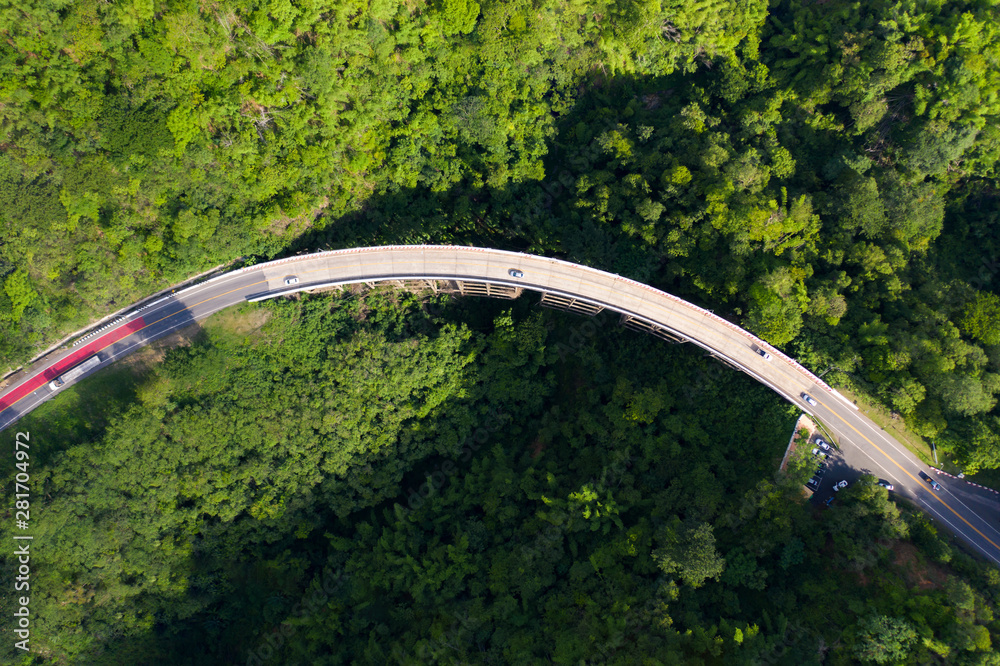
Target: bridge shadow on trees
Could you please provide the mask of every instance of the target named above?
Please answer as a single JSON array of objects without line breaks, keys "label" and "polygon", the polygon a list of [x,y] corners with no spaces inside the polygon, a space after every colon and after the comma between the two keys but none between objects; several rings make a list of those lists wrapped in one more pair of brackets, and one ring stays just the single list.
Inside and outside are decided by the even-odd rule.
[{"label": "bridge shadow on trees", "polygon": [[[512,302],[473,298],[425,301],[401,292],[373,291],[362,297],[325,295],[243,306],[244,314],[268,312],[267,322],[252,330],[208,331],[208,342],[172,352],[164,365],[172,385],[144,397],[148,407],[106,438],[107,459],[86,460],[101,476],[79,471],[92,484],[111,476],[121,504],[108,518],[137,531],[121,553],[135,573],[98,572],[103,585],[128,585],[156,620],[145,632],[93,609],[88,631],[99,644],[88,663],[240,664],[314,662],[324,656],[351,663],[525,661],[557,654],[573,658],[692,660],[719,652],[715,642],[693,641],[691,632],[748,635],[721,648],[737,654],[778,655],[806,664],[830,626],[846,627],[882,608],[871,587],[857,584],[856,571],[900,582],[884,546],[912,528],[940,561],[955,556],[926,524],[905,521],[883,490],[860,482],[838,498],[840,513],[815,521],[800,492],[810,461],[793,461],[789,477],[774,476],[797,413],[763,386],[682,347],[614,326],[614,317],[584,318],[536,308],[528,297]],[[890,589],[895,603],[949,604],[954,592],[908,590],[901,582]],[[947,635],[962,615],[927,628]],[[123,443],[140,445],[122,460]],[[169,507],[151,516],[148,505]]]},{"label": "bridge shadow on trees", "polygon": [[[168,319],[150,327],[139,330],[112,344],[102,345],[96,352],[105,360],[116,358],[111,364],[96,371],[71,386],[60,389],[59,395],[20,418],[8,430],[26,430],[45,443],[33,457],[36,462],[46,464],[67,449],[96,441],[104,436],[109,425],[118,420],[129,407],[137,402],[141,392],[164,355],[164,350],[175,345],[205,344],[207,339],[190,312],[178,305],[171,295],[160,301],[156,319]],[[114,330],[79,339],[78,345],[90,344]]]}]

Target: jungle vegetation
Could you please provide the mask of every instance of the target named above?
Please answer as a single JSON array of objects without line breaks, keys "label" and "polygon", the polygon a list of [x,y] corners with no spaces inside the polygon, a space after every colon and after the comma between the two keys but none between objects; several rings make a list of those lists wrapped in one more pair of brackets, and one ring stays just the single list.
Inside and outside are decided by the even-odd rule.
[{"label": "jungle vegetation", "polygon": [[[806,501],[801,487],[815,465],[799,455],[776,473],[798,412],[769,390],[697,353],[617,326],[612,317],[585,320],[537,308],[531,301],[442,300],[379,292],[247,306],[235,324],[208,323],[192,344],[170,351],[163,362],[135,378],[93,376],[20,422],[33,441],[32,654],[7,653],[13,664],[457,664],[480,663],[733,664],[996,664],[1000,572],[952,546],[923,513],[893,499],[869,475],[842,492],[827,510]],[[0,583],[8,607],[14,567],[5,551]],[[77,398],[108,406],[82,423]]]},{"label": "jungle vegetation", "polygon": [[[1000,468],[1000,243],[996,165],[1000,152],[1000,18],[995,0],[826,0],[513,0],[353,1],[27,0],[0,7],[0,364],[12,369],[63,335],[151,292],[221,263],[257,261],[296,251],[384,243],[466,243],[555,255],[636,278],[704,305],[781,347],[829,380],[881,402],[969,471]],[[528,304],[452,304],[375,294],[364,298],[320,298],[262,306],[267,324],[242,332],[215,327],[142,378],[112,386],[103,412],[88,395],[68,393],[23,422],[44,445],[37,460],[39,556],[35,663],[655,663],[998,663],[992,651],[1000,576],[951,546],[925,519],[866,479],[820,514],[800,499],[804,460],[774,474],[795,414],[767,391],[695,357],[606,324],[582,337],[566,317],[535,313]]]},{"label": "jungle vegetation", "polygon": [[970,471],[1000,466],[1000,315],[996,164],[1000,149],[1000,16],[992,0],[851,2],[596,0],[380,2],[135,0],[123,2],[29,0],[0,10],[0,356],[11,367],[87,321],[206,268],[250,256],[252,261],[292,251],[373,243],[439,242],[472,243],[562,256],[643,280],[724,313],[838,382],[881,402]]}]

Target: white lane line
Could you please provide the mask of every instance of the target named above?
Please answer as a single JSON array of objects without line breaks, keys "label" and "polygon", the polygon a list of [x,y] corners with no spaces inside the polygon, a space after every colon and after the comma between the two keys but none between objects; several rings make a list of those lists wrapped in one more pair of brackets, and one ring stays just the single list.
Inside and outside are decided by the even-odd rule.
[{"label": "white lane line", "polygon": [[[944,515],[937,510],[935,506],[918,497],[916,501],[924,506],[926,511],[935,515],[942,521],[951,526],[954,533],[961,533],[955,525]],[[983,547],[977,542],[973,540],[965,540],[969,543],[974,544],[977,549],[998,565],[1000,565],[1000,560],[989,551]]]},{"label": "white lane line", "polygon": [[128,347],[112,356],[110,360],[115,360],[128,354],[136,347],[148,345],[164,335],[176,329],[194,325],[199,319],[203,319],[215,313],[232,306],[227,305],[214,309],[196,317],[192,311],[192,320],[186,320],[172,325],[151,337],[144,340],[138,340],[134,342]]},{"label": "white lane line", "polygon": [[900,449],[895,440],[886,437],[884,430],[880,428],[877,429],[870,425],[865,423],[867,427],[885,442],[903,456],[911,459],[911,463],[915,458],[917,463],[923,467],[923,463],[913,453],[906,449]]},{"label": "white lane line", "polygon": [[165,296],[180,296],[180,294],[190,295],[201,288],[211,286],[213,287],[221,285],[231,279],[242,277],[242,272],[238,269],[236,269],[209,279],[202,282],[169,294],[165,294]]},{"label": "white lane line", "polygon": [[[839,428],[831,425],[831,429],[840,434],[841,438],[853,445],[855,449],[871,460],[873,464],[883,471],[888,479],[901,487],[905,487],[905,484],[899,482],[897,478],[893,475],[865,449],[865,447],[854,442],[840,432]],[[978,519],[1000,538],[1000,530],[961,500],[955,493],[943,488],[943,490],[963,507],[965,508],[967,512]],[[912,498],[925,505],[930,506],[926,501],[922,499],[913,491]],[[947,523],[957,530],[953,522],[946,520]],[[968,533],[961,531],[961,535],[968,535]],[[934,514],[941,515],[936,510]],[[917,475],[921,474],[918,470]]]},{"label": "white lane line", "polygon": [[860,446],[854,445],[857,450],[871,460],[874,466],[878,467],[883,473],[888,480],[893,481],[896,485],[905,486],[895,477],[878,461],[867,451]]},{"label": "white lane line", "polygon": [[956,502],[965,508],[968,513],[977,517],[986,525],[1000,537],[1000,531],[990,522],[980,515],[968,505],[962,501],[958,495],[950,490],[948,490],[946,486],[942,486],[943,491],[948,493]]},{"label": "white lane line", "polygon": [[[137,347],[148,345],[160,337],[178,328],[193,325],[198,319],[207,317],[232,305],[227,305],[212,310],[197,317],[193,317],[193,321],[184,321],[170,326],[161,332],[157,333],[155,337],[142,340],[137,340],[121,351],[109,356],[99,369],[95,370],[95,373],[119,359],[129,354]],[[28,403],[24,405],[25,409],[14,415],[14,418],[0,426],[0,429],[4,429],[29,413],[40,404],[48,400],[54,394],[50,392],[43,396],[34,396],[34,392],[23,400],[34,398],[34,403]],[[91,376],[92,373],[67,386],[72,386]]]},{"label": "white lane line", "polygon": [[[961,500],[957,494],[947,489],[945,491],[970,514],[978,518],[994,532],[1000,538],[1000,531],[981,515],[967,504]],[[906,458],[912,463],[915,456],[907,450],[903,451],[884,435],[882,431],[869,427],[874,433],[880,436],[883,440],[891,445],[895,450]],[[861,445],[854,445],[867,456],[871,458]],[[923,464],[918,460],[917,465],[923,468]]]}]

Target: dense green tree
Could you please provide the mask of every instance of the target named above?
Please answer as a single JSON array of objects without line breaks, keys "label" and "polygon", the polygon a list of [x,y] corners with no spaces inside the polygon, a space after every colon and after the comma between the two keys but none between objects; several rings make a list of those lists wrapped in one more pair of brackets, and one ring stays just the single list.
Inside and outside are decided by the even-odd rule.
[{"label": "dense green tree", "polygon": [[[990,655],[998,578],[941,540],[927,518],[893,502],[872,476],[851,485],[828,511],[816,512],[800,493],[809,455],[793,456],[785,473],[773,473],[796,414],[766,389],[680,347],[594,320],[591,334],[582,336],[572,315],[534,310],[533,302],[430,299],[378,291],[361,296],[315,296],[251,306],[206,322],[201,336],[145,375],[131,376],[129,392],[106,401],[108,413],[81,420],[79,391],[89,399],[120,386],[128,370],[102,383],[102,372],[26,419],[34,442],[63,442],[61,451],[41,446],[31,470],[39,491],[33,518],[50,548],[38,552],[35,641],[56,659],[90,663],[358,663],[587,661],[689,663],[816,662],[821,640],[833,662],[893,656],[919,663]],[[900,551],[928,560],[947,583],[941,588],[903,585],[915,572],[889,555]]]},{"label": "dense green tree", "polygon": [[717,553],[711,525],[704,523],[682,527],[678,521],[674,524],[667,528],[661,538],[663,545],[654,554],[654,559],[661,570],[668,575],[676,574],[688,585],[695,588],[700,587],[707,579],[717,579],[722,574],[726,564],[726,560]]},{"label": "dense green tree", "polygon": [[868,617],[862,621],[858,630],[858,636],[854,654],[858,659],[879,664],[891,664],[902,663],[919,637],[914,627],[904,619],[882,615]]},{"label": "dense green tree", "polygon": [[990,293],[977,293],[974,300],[966,306],[959,323],[963,331],[972,338],[988,345],[1000,345],[1000,296]]},{"label": "dense green tree", "polygon": [[[0,356],[13,366],[64,333],[161,286],[234,258],[329,246],[425,241],[475,243],[560,255],[657,284],[721,312],[815,366],[840,368],[829,376],[904,414],[918,431],[939,436],[991,411],[990,365],[956,345],[995,347],[989,300],[996,290],[995,167],[1000,154],[997,8],[971,1],[923,6],[884,0],[858,8],[758,2],[679,3],[542,0],[527,3],[446,1],[364,5],[277,1],[206,8],[196,3],[40,3],[3,9],[0,66],[7,84],[0,92],[0,237]],[[864,330],[876,318],[893,331],[874,342]]]},{"label": "dense green tree", "polygon": [[[861,8],[846,3],[436,0],[430,2],[104,3],[13,3],[0,10],[0,358],[13,367],[70,330],[170,283],[224,262],[329,246],[424,242],[473,243],[563,256],[678,293],[782,346],[809,367],[899,412],[969,471],[1000,467],[1000,325],[996,167],[1000,154],[1000,24],[995,3],[877,0]],[[598,325],[586,336],[560,316],[528,312],[525,303],[425,307],[413,298],[370,294],[363,299],[307,299],[250,309],[268,323],[236,332],[217,326],[105,402],[71,392],[24,422],[45,450],[32,467],[40,540],[35,633],[45,647],[29,663],[490,663],[819,663],[992,663],[996,571],[980,568],[866,476],[846,490],[830,510],[815,515],[800,493],[813,464],[802,455],[774,474],[793,414],[763,389],[657,342]],[[917,582],[906,565],[908,534],[930,576]]]}]

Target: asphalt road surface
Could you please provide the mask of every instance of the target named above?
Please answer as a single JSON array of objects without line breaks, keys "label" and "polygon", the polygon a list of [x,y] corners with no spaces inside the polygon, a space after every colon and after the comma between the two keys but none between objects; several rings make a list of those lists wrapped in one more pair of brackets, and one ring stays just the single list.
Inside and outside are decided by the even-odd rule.
[{"label": "asphalt road surface", "polygon": [[[299,256],[240,269],[168,295],[86,341],[85,345],[50,355],[42,366],[0,395],[0,429],[5,428],[54,394],[48,382],[92,353],[100,353],[103,367],[145,344],[234,304],[325,286],[397,279],[449,279],[511,286],[568,297],[621,312],[668,331],[703,348],[730,365],[739,368],[824,423],[835,436],[854,474],[866,470],[894,484],[896,494],[908,497],[994,564],[1000,565],[999,502],[984,493],[976,493],[963,482],[935,476],[943,488],[935,493],[921,475],[934,474],[911,453],[856,409],[854,405],[791,358],[741,328],[697,306],[643,284],[602,271],[554,259],[490,249],[454,246],[392,246],[343,250]],[[755,345],[772,356],[768,361],[755,351]],[[802,400],[803,392],[815,399],[815,407]],[[833,485],[833,470],[824,479],[824,487]],[[299,283],[285,284],[293,276]]]}]

